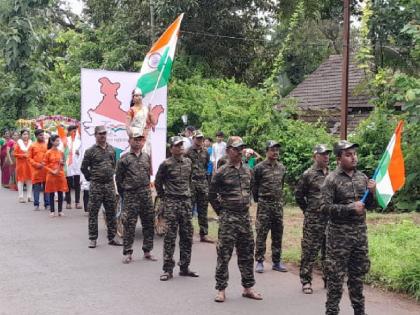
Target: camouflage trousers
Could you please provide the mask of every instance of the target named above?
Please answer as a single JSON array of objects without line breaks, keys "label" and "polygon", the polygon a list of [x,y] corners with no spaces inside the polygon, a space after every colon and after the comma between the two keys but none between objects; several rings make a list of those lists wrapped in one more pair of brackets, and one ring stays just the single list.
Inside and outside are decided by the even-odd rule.
[{"label": "camouflage trousers", "polygon": [[259,200],[258,204],[256,222],[256,240],[255,261],[264,261],[265,257],[267,236],[269,231],[271,230],[271,239],[272,263],[278,263],[281,259],[282,246],[283,226],[283,212],[282,203],[278,201],[267,201]]},{"label": "camouflage trousers", "polygon": [[154,211],[150,187],[142,187],[135,190],[125,191],[124,194],[124,200],[122,214],[122,219],[124,227],[123,248],[123,255],[132,254],[134,249],[132,249],[135,237],[135,231],[138,217],[140,217],[142,227],[143,239],[143,243],[142,250],[145,252],[149,252],[153,249],[154,227]]},{"label": "camouflage trousers", "polygon": [[177,235],[179,228],[179,236],[180,258],[179,265],[182,271],[188,268],[191,260],[191,254],[193,234],[191,199],[185,199],[166,197],[164,201],[164,209],[163,216],[166,226],[166,231],[164,237],[163,260],[164,258],[163,267],[163,272],[172,272],[175,266],[175,262],[173,258],[174,254]]},{"label": "camouflage trousers", "polygon": [[116,216],[115,212],[116,202],[116,195],[114,183],[112,181],[106,184],[98,183],[91,181],[90,185],[89,194],[89,200],[88,204],[89,214],[89,240],[96,240],[98,237],[98,215],[101,205],[104,206],[107,225],[107,232],[108,240],[112,240],[116,234]]},{"label": "camouflage trousers", "polygon": [[249,288],[254,286],[255,282],[253,266],[254,262],[253,256],[254,250],[254,239],[250,221],[250,218],[247,210],[243,213],[237,213],[229,212],[229,210],[222,210],[219,219],[219,224],[217,250],[217,262],[215,280],[216,278],[216,290],[224,290],[228,285],[229,274],[228,267],[234,248],[236,248],[236,252],[238,257],[238,264],[241,275],[241,283],[244,288]]},{"label": "camouflage trousers", "polygon": [[192,205],[196,204],[197,208],[198,218],[199,230],[200,236],[204,236],[208,234],[208,183],[206,178],[201,181],[192,181]]},{"label": "camouflage trousers", "polygon": [[366,224],[337,224],[329,223],[327,228],[326,257],[325,265],[327,278],[327,292],[326,315],[335,315],[339,313],[339,303],[342,296],[344,279],[347,274],[348,279],[347,284],[351,302],[355,315],[365,315],[365,302],[363,292],[363,279],[370,267],[370,262],[368,256],[367,229]]},{"label": "camouflage trousers", "polygon": [[304,214],[303,235],[301,242],[302,253],[301,255],[300,276],[301,284],[312,283],[312,272],[314,264],[319,252],[321,252],[321,265],[324,276],[325,274],[325,246],[326,236],[327,218],[321,212],[307,212]]}]

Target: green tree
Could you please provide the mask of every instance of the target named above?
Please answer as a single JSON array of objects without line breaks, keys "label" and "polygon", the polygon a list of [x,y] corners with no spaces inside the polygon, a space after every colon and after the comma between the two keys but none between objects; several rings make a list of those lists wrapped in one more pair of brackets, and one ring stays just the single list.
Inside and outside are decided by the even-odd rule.
[{"label": "green tree", "polygon": [[[0,99],[1,102],[0,107],[2,121],[4,118],[13,120],[19,117],[24,117],[31,105],[38,102],[42,96],[44,89],[42,82],[44,68],[33,58],[33,51],[35,51],[39,42],[39,38],[35,30],[42,21],[41,19],[44,15],[44,11],[49,5],[49,0],[7,0],[0,3],[0,45],[2,60],[1,64],[3,75],[7,80],[1,90]],[[3,121],[4,124],[11,124],[10,121]]]},{"label": "green tree", "polygon": [[371,45],[375,63],[375,73],[381,67],[391,67],[395,69],[401,69],[406,72],[413,73],[418,73],[419,67],[419,60],[413,59],[410,53],[414,49],[412,34],[409,32],[401,32],[405,25],[411,22],[417,25],[420,18],[420,2],[416,0],[371,0],[367,2],[371,9],[372,14],[369,19],[368,25],[369,29],[368,38]]},{"label": "green tree", "polygon": [[[326,0],[320,1],[303,0],[297,1],[287,1],[280,1],[279,19],[273,35],[274,39],[278,44],[277,51],[271,75],[265,84],[278,90],[281,95],[285,95],[298,84],[304,80],[305,76],[313,72],[326,59],[332,54],[340,54],[342,47],[342,35],[343,5],[341,1]],[[360,1],[351,1],[351,10],[353,17],[360,17]],[[352,30],[351,35],[351,47],[353,51],[357,48],[357,34],[356,30]]]},{"label": "green tree", "polygon": [[311,148],[317,143],[333,143],[333,137],[327,133],[323,127],[317,124],[310,124],[300,120],[295,120],[296,112],[292,106],[280,112],[273,106],[279,102],[278,98],[266,90],[250,88],[243,84],[236,83],[232,80],[204,79],[199,76],[195,76],[186,80],[175,80],[170,87],[171,91],[169,99],[168,126],[168,135],[178,134],[183,126],[181,116],[186,113],[189,118],[189,123],[199,128],[207,135],[213,137],[218,130],[222,130],[225,134],[242,136],[247,145],[264,155],[266,141],[270,139],[278,140],[282,145],[282,160],[288,169],[287,176],[287,181],[290,186],[294,185],[298,178],[312,162]]}]

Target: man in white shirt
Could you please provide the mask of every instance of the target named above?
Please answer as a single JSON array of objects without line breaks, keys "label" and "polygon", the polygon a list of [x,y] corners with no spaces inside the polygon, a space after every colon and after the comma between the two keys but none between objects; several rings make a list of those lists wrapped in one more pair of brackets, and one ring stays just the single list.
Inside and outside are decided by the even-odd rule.
[{"label": "man in white shirt", "polygon": [[226,143],[222,140],[224,140],[224,134],[221,130],[216,133],[216,142],[213,144],[212,149],[212,153],[210,159],[213,164],[213,172],[214,174],[217,169],[217,163],[226,153]]},{"label": "man in white shirt", "polygon": [[81,160],[79,150],[81,146],[81,141],[77,126],[72,125],[68,127],[67,145],[68,149],[68,155],[66,159],[66,176],[69,190],[65,195],[65,199],[67,204],[65,209],[71,209],[71,189],[73,188],[75,191],[75,209],[81,209],[80,200],[80,191],[81,193],[80,178],[81,173],[80,166]]}]

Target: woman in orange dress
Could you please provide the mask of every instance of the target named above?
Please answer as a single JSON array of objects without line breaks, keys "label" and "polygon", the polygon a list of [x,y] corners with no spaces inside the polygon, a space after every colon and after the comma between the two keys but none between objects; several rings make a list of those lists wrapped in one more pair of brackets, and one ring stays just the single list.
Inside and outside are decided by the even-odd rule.
[{"label": "woman in orange dress", "polygon": [[64,171],[64,153],[58,149],[60,143],[60,139],[58,135],[53,135],[49,138],[48,145],[48,150],[45,155],[44,162],[44,166],[47,172],[46,177],[45,192],[49,193],[50,203],[50,216],[53,217],[55,216],[55,207],[54,198],[56,192],[58,195],[58,216],[63,216],[62,210],[63,202],[63,193],[67,192],[68,190],[67,182]]},{"label": "woman in orange dress", "polygon": [[[32,141],[28,138],[30,137],[29,130],[23,129],[20,133],[20,138],[15,145],[13,154],[16,159],[16,180],[18,188],[19,200],[22,203],[27,201],[31,203],[32,197],[32,188],[31,173],[31,169],[28,156],[28,152],[30,145],[31,147]],[[24,199],[24,184],[26,184],[27,197]]]}]

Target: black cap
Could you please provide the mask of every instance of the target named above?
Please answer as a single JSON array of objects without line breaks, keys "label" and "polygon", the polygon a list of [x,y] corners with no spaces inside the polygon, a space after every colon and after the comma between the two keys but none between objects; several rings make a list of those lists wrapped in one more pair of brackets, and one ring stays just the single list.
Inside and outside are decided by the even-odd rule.
[{"label": "black cap", "polygon": [[355,143],[352,143],[346,140],[341,140],[335,144],[334,147],[334,153],[337,157],[341,152],[343,150],[347,150],[347,149],[359,147],[359,145]]},{"label": "black cap", "polygon": [[328,145],[323,144],[318,144],[314,146],[313,151],[314,154],[318,154],[329,153],[333,151],[327,146]]}]

